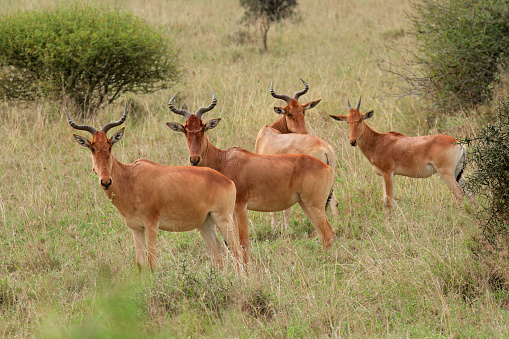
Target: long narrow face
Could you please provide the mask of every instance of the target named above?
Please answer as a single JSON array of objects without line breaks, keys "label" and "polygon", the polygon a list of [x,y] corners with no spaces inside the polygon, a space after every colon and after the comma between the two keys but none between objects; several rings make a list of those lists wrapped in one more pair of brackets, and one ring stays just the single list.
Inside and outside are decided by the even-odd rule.
[{"label": "long narrow face", "polygon": [[359,108],[350,108],[348,116],[342,115],[329,115],[334,119],[340,121],[346,121],[349,126],[350,138],[350,142],[351,146],[356,146],[359,140],[363,136],[366,126],[364,120],[371,118],[374,115],[372,110],[364,114],[361,114]]},{"label": "long narrow face", "polygon": [[111,172],[112,172],[112,146],[122,138],[124,130],[123,128],[118,131],[109,139],[107,137],[105,133],[101,131],[96,132],[93,136],[91,141],[79,135],[73,134],[74,137],[81,146],[90,149],[92,154],[93,170],[98,176],[101,186],[104,190],[108,190],[113,183]]},{"label": "long narrow face", "polygon": [[306,128],[305,119],[305,111],[314,107],[318,104],[321,100],[312,101],[302,105],[295,99],[291,99],[290,103],[284,107],[274,107],[275,112],[284,116],[288,130],[292,133],[309,134]]},{"label": "long narrow face", "polygon": [[[309,87],[305,81],[301,78],[300,79],[305,86],[304,89],[294,94],[293,98],[287,95],[280,94],[276,94],[273,88],[273,84],[271,82],[270,92],[273,97],[279,99],[286,101],[287,106],[283,107],[274,107],[274,111],[278,114],[283,115],[286,127],[290,133],[308,134],[305,123],[305,111],[314,108],[322,99],[309,102],[303,105],[301,105],[298,101],[301,95],[307,93]],[[281,132],[286,133],[286,130]]]},{"label": "long narrow face", "polygon": [[203,154],[205,152],[208,141],[204,131],[215,128],[221,119],[212,119],[205,124],[203,124],[202,120],[192,113],[187,120],[185,125],[182,125],[176,122],[167,123],[167,126],[174,131],[183,133],[186,136],[187,146],[189,153],[189,160],[191,165],[196,166],[205,166]]}]

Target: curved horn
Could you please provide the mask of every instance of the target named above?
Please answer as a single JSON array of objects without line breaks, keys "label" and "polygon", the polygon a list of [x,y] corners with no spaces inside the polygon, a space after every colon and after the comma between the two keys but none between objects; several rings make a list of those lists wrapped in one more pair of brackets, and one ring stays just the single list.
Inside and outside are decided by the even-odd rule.
[{"label": "curved horn", "polygon": [[176,93],[170,100],[168,104],[169,109],[176,114],[184,116],[186,119],[190,117],[193,114],[188,111],[189,110],[182,109],[178,109],[174,107],[173,103],[175,96],[176,98]]},{"label": "curved horn", "polygon": [[361,97],[360,95],[359,100],[357,104],[356,109],[359,109],[360,107],[361,101]]},{"label": "curved horn", "polygon": [[108,123],[102,127],[101,131],[105,133],[110,129],[116,126],[120,125],[126,120],[127,114],[127,100],[126,102],[124,112],[120,120]]},{"label": "curved horn", "polygon": [[298,100],[300,96],[306,93],[308,93],[307,92],[309,88],[308,84],[301,78],[299,78],[304,84],[305,88],[301,91],[295,93],[293,99],[294,99]]},{"label": "curved horn", "polygon": [[212,96],[212,100],[211,104],[207,107],[203,107],[197,110],[195,113],[196,116],[201,119],[201,116],[205,113],[213,109],[217,103],[217,99],[213,92],[211,91]]},{"label": "curved horn", "polygon": [[288,104],[290,103],[291,99],[289,96],[285,95],[280,95],[275,93],[273,89],[273,83],[271,82],[270,92],[273,97],[278,99],[285,100],[287,103]]},{"label": "curved horn", "polygon": [[90,126],[86,125],[77,125],[71,120],[69,115],[67,111],[67,109],[65,109],[65,111],[67,115],[69,125],[74,128],[74,129],[87,131],[94,135],[97,131],[96,129]]},{"label": "curved horn", "polygon": [[349,111],[351,109],[352,109],[351,105],[348,98],[347,99],[347,103]]}]

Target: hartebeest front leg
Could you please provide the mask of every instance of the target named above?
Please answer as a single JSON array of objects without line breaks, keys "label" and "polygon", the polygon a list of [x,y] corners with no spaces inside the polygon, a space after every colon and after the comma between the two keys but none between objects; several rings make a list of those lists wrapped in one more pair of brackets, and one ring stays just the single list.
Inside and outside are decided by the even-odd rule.
[{"label": "hartebeest front leg", "polygon": [[153,273],[157,268],[157,249],[158,227],[158,223],[154,223],[146,226],[145,230],[146,234],[147,252],[147,260],[150,268]]},{"label": "hartebeest front leg", "polygon": [[133,236],[135,244],[136,258],[137,265],[140,275],[142,271],[142,270],[145,265],[146,261],[145,250],[146,252],[145,231],[143,230],[138,230],[132,229]]},{"label": "hartebeest front leg", "polygon": [[247,264],[249,263],[249,237],[247,223],[247,203],[239,203],[237,202],[235,206],[234,213],[235,223],[239,234],[239,238],[240,244],[244,252],[244,263]]},{"label": "hartebeest front leg", "polygon": [[382,174],[382,175],[384,182],[384,197],[383,197],[386,210],[386,215],[387,221],[391,219],[392,208],[394,200],[393,187],[393,172],[389,172],[388,174],[387,172]]}]

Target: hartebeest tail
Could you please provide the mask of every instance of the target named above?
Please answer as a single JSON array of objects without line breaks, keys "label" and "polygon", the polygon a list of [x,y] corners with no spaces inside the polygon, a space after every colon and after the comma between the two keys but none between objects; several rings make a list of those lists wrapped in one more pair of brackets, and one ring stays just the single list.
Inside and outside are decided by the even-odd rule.
[{"label": "hartebeest tail", "polygon": [[207,137],[205,132],[216,127],[221,119],[212,119],[203,124],[201,117],[203,113],[212,109],[218,101],[213,93],[212,104],[204,110],[200,109],[193,115],[188,110],[176,109],[173,104],[174,96],[168,104],[171,111],[186,118],[185,125],[175,122],[167,123],[168,127],[174,131],[184,133],[186,137],[190,163],[194,166],[211,167],[233,180],[237,189],[235,209],[235,219],[239,234],[240,242],[245,250],[245,263],[249,261],[248,251],[249,247],[249,240],[247,224],[247,210],[268,212],[285,210],[298,203],[322,238],[322,244],[324,248],[331,248],[334,237],[334,232],[325,214],[325,205],[334,180],[334,173],[331,167],[312,156],[300,154],[266,155],[254,154],[239,147],[231,148],[226,150],[220,149],[211,144]]},{"label": "hartebeest tail", "polygon": [[[334,149],[325,141],[313,135],[308,134],[305,122],[305,112],[318,104],[321,100],[317,100],[301,105],[297,100],[309,90],[308,84],[301,78],[304,85],[304,89],[294,94],[293,98],[287,95],[276,94],[271,83],[270,90],[271,94],[274,98],[286,101],[288,105],[285,107],[274,107],[274,111],[281,117],[271,125],[267,125],[260,130],[257,136],[255,144],[255,153],[267,155],[274,154],[307,154],[315,157],[330,166],[334,171],[336,166],[336,161]],[[338,203],[332,188],[326,205],[330,204],[332,213],[337,218],[339,214]],[[289,220],[290,210],[283,211],[285,227],[289,227]],[[271,212],[271,221],[274,226],[275,223],[275,213]]]},{"label": "hartebeest tail", "polygon": [[108,197],[123,216],[128,227],[132,230],[136,251],[136,261],[141,273],[141,268],[145,265],[147,252],[149,268],[156,269],[156,257],[157,239],[159,230],[179,232],[197,229],[200,233],[212,255],[216,265],[221,267],[224,249],[217,237],[214,225],[218,228],[224,238],[232,249],[234,257],[239,260],[243,255],[233,221],[236,192],[234,183],[223,175],[211,169],[205,168],[180,167],[164,166],[145,159],[140,159],[131,164],[123,164],[113,157],[111,147],[123,137],[124,127],[118,131],[109,139],[106,135],[108,130],[123,123],[128,113],[125,108],[122,118],[118,121],[108,123],[99,131],[90,126],[75,124],[67,114],[69,124],[75,129],[86,131],[92,134],[92,141],[74,133],[75,140],[82,146],[89,149],[92,153],[93,171],[98,175],[100,184]]},{"label": "hartebeest tail", "polygon": [[[390,218],[393,199],[393,175],[400,175],[417,178],[426,178],[437,172],[456,198],[456,205],[460,206],[464,196],[464,192],[459,183],[462,179],[463,170],[465,161],[465,147],[461,145],[452,137],[445,135],[435,135],[412,137],[406,136],[396,132],[382,134],[375,131],[368,126],[365,121],[373,116],[372,110],[364,114],[359,113],[361,100],[360,98],[355,109],[351,107],[349,100],[347,102],[349,112],[348,116],[342,115],[329,115],[335,120],[348,122],[350,132],[350,145],[359,147],[361,151],[371,163],[376,173],[382,176],[384,181],[384,200],[388,218]],[[474,197],[470,196],[471,203],[476,205]]]}]

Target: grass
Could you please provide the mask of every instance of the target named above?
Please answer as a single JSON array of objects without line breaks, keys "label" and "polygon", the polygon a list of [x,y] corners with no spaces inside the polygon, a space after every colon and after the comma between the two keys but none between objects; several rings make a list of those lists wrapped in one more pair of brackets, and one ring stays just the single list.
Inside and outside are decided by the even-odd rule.
[{"label": "grass", "polygon": [[[439,125],[427,124],[425,112],[411,97],[397,102],[382,93],[392,89],[387,74],[380,71],[374,62],[387,36],[405,40],[405,13],[411,11],[410,2],[401,0],[365,0],[354,2],[300,0],[300,17],[269,30],[269,51],[263,54],[251,37],[255,32],[237,24],[242,12],[237,1],[129,1],[111,1],[112,5],[133,13],[156,25],[166,25],[181,49],[185,77],[174,89],[143,96],[128,96],[136,103],[125,124],[125,137],[112,149],[115,156],[126,164],[142,157],[167,165],[188,165],[184,136],[170,131],[164,123],[183,119],[169,112],[166,105],[173,93],[192,110],[210,104],[210,89],[218,96],[218,106],[204,118],[222,117],[221,123],[208,137],[221,148],[240,146],[252,151],[259,128],[277,119],[271,107],[282,105],[268,93],[271,80],[277,93],[291,94],[301,89],[300,76],[308,82],[310,90],[301,100],[324,99],[307,117],[309,131],[329,142],[337,150],[336,191],[340,206],[340,218],[334,219],[328,214],[338,237],[331,251],[323,254],[319,239],[313,238],[308,221],[297,206],[293,209],[290,229],[271,228],[268,213],[249,212],[252,264],[248,277],[240,278],[230,266],[222,273],[212,269],[211,259],[198,233],[162,233],[159,237],[159,270],[138,280],[132,235],[113,205],[107,200],[91,170],[90,152],[76,145],[58,102],[0,103],[0,336],[9,337],[230,337],[503,337],[509,336],[509,307],[507,257],[490,259],[483,248],[478,225],[469,208],[455,209],[452,195],[438,176],[423,180],[395,177],[396,206],[393,221],[386,223],[382,199],[382,179],[375,175],[359,149],[348,146],[348,126],[332,121],[327,114],[346,114],[346,97],[353,102],[362,94],[362,112],[374,108],[375,114],[369,125],[380,131],[396,130],[411,135],[443,132],[461,138],[476,126],[460,114]],[[0,1],[0,11],[58,6],[60,1]],[[107,107],[85,123],[98,127],[121,116],[123,103]],[[250,39],[237,39],[242,33]]]}]

